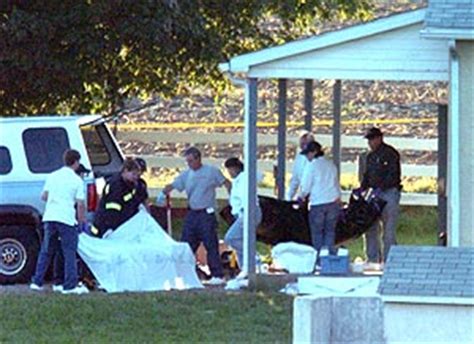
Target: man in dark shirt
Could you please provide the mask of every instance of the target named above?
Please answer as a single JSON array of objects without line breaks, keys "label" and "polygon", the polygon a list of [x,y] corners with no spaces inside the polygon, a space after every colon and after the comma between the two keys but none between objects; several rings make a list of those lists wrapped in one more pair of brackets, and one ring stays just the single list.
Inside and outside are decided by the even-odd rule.
[{"label": "man in dark shirt", "polygon": [[141,173],[141,166],[133,159],[127,158],[122,167],[121,172],[115,175],[109,180],[105,186],[93,223],[92,233],[98,236],[102,237],[109,229],[114,230],[138,213],[140,204],[145,200],[146,190],[139,190],[143,185],[139,185],[139,181]]},{"label": "man in dark shirt", "polygon": [[[372,127],[365,136],[368,141],[371,152],[367,155],[366,168],[361,185],[363,189],[372,188],[380,191],[380,197],[387,202],[382,213],[381,219],[374,224],[365,236],[366,244],[366,252],[369,263],[378,263],[386,261],[391,245],[396,245],[396,229],[399,210],[401,183],[401,173],[400,156],[397,150],[383,141],[383,134],[378,128]],[[383,261],[381,258],[379,227],[383,233]]]}]

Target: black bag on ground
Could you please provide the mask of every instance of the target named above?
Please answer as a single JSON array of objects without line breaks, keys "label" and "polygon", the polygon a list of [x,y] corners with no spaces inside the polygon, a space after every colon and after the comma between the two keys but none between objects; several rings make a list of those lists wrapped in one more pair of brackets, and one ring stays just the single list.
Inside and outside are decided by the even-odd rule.
[{"label": "black bag on ground", "polygon": [[[304,244],[311,245],[311,239],[308,216],[308,209],[306,205],[299,206],[297,202],[290,202],[264,196],[259,196],[259,200],[262,211],[262,221],[257,228],[257,240],[267,244],[274,245],[284,242],[294,242]],[[367,199],[363,197],[357,189],[351,195],[349,204],[342,208],[340,214],[336,228],[336,244],[340,244],[350,239],[356,239],[370,229],[372,225],[381,214],[386,202],[373,193]],[[230,207],[225,207],[220,214],[229,225],[234,221],[230,215]]]}]

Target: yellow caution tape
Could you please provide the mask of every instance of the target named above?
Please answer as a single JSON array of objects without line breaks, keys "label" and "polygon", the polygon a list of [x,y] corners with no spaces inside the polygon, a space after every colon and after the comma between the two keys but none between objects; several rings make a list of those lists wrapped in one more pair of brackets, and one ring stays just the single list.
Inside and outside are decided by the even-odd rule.
[{"label": "yellow caution tape", "polygon": [[[177,122],[175,123],[135,123],[121,124],[117,125],[118,129],[125,130],[156,129],[191,129],[195,128],[210,129],[241,128],[245,127],[243,122],[230,122],[222,123],[224,122],[208,123],[195,123]],[[437,118],[422,118],[418,119],[408,118],[402,118],[400,119],[376,119],[354,120],[344,120],[340,122],[344,125],[379,124],[403,124],[426,123],[437,123]],[[257,122],[257,127],[262,128],[278,127],[278,122]],[[329,126],[333,124],[334,120],[320,120],[313,122],[313,126]],[[287,127],[301,127],[305,124],[302,120],[295,122],[287,122]]]}]

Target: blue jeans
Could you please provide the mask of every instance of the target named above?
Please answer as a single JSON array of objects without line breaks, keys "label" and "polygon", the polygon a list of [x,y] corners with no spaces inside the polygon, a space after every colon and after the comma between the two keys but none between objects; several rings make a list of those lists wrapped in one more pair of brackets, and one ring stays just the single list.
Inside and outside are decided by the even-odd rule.
[{"label": "blue jeans", "polygon": [[218,248],[217,221],[214,213],[209,214],[204,210],[189,210],[184,221],[183,230],[181,241],[187,242],[195,253],[199,245],[202,242],[207,251],[207,260],[212,277],[223,277],[223,269]]},{"label": "blue jeans", "polygon": [[[224,241],[227,245],[231,246],[237,253],[238,260],[240,269],[243,267],[243,213],[241,213],[230,227],[225,236]],[[257,226],[261,222],[262,216],[260,207],[256,207],[256,218]]]},{"label": "blue jeans", "polygon": [[326,246],[331,254],[336,254],[335,245],[335,230],[340,210],[339,203],[333,202],[319,205],[313,205],[310,207],[309,220],[313,247],[319,252],[322,246]]},{"label": "blue jeans", "polygon": [[399,206],[401,194],[398,188],[391,188],[380,193],[380,197],[387,202],[383,210],[380,220],[376,221],[374,224],[365,235],[365,246],[368,262],[380,262],[381,254],[379,229],[383,232],[383,253],[384,263],[387,259],[388,255],[391,246],[397,244],[396,239],[396,229],[399,212]]},{"label": "blue jeans", "polygon": [[64,281],[63,288],[66,290],[75,288],[78,282],[76,258],[76,254],[78,242],[78,232],[76,227],[57,222],[45,222],[44,225],[45,228],[44,235],[36,267],[35,275],[33,277],[33,282],[42,287],[44,280],[44,276],[52,258],[58,249],[58,245],[57,241],[59,236],[61,249],[64,257]]}]

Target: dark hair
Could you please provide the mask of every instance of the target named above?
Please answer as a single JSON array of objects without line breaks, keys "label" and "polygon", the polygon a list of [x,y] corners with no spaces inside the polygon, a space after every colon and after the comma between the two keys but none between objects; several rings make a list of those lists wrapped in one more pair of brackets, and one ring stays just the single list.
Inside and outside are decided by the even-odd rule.
[{"label": "dark hair", "polygon": [[135,159],[131,158],[126,158],[121,168],[121,172],[128,171],[141,171],[141,167],[140,166]]},{"label": "dark hair", "polygon": [[193,157],[197,159],[201,159],[201,153],[199,149],[195,147],[188,147],[184,152],[184,156],[192,155]]},{"label": "dark hair", "polygon": [[73,164],[81,159],[81,155],[80,154],[77,150],[69,149],[65,151],[63,156],[63,160],[66,166],[72,166]]},{"label": "dark hair", "polygon": [[315,153],[315,157],[317,157],[324,156],[324,152],[322,149],[322,147],[319,142],[315,141],[312,141],[308,143],[301,153],[302,154],[307,154],[310,152]]},{"label": "dark hair", "polygon": [[243,163],[237,158],[236,157],[232,157],[232,158],[227,159],[224,164],[225,167],[228,168],[237,168],[241,171],[243,171],[244,167]]},{"label": "dark hair", "polygon": [[147,165],[145,160],[141,158],[135,158],[135,160],[140,167],[140,169],[142,173],[146,172],[147,168]]}]

